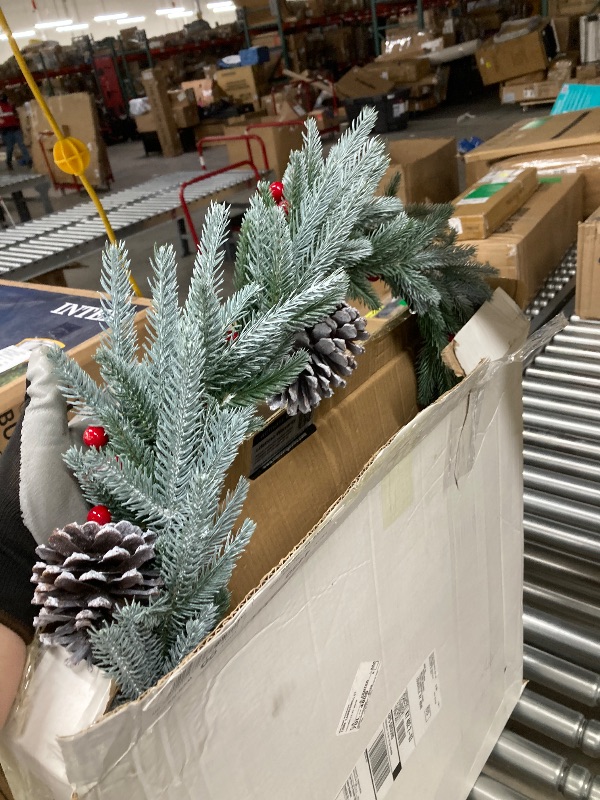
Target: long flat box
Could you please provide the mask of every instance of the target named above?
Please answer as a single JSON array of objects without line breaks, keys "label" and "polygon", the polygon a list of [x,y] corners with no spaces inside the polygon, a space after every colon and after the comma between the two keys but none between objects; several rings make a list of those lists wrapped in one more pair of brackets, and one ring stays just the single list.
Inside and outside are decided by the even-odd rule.
[{"label": "long flat box", "polygon": [[545,101],[551,102],[557,98],[561,90],[564,81],[560,80],[543,80],[545,81],[508,86],[503,86],[501,90],[501,102],[505,104],[524,103],[528,102]]},{"label": "long flat box", "polygon": [[466,165],[483,162],[489,166],[494,162],[508,157],[572,147],[581,147],[600,143],[600,109],[591,109],[586,111],[572,112],[555,116],[538,117],[527,122],[517,123],[468,153],[464,156]]},{"label": "long flat box", "polygon": [[[259,128],[251,128],[249,133],[259,136],[263,141],[265,145],[269,166],[274,172],[279,181],[282,177],[289,159],[290,151],[302,148],[302,141],[303,125],[282,126]],[[227,142],[228,159],[230,164],[247,159],[247,144],[243,141]],[[263,159],[261,147],[256,141],[251,141],[251,148],[254,159],[259,169],[263,169]],[[226,128],[227,135],[245,134],[247,126],[239,126],[231,125]],[[269,117],[265,117],[262,121],[268,121]]]},{"label": "long flat box", "polygon": [[556,50],[551,48],[549,41],[550,33],[554,42],[554,34],[550,25],[546,21],[541,23],[538,29],[526,34],[505,41],[497,42],[492,39],[485,41],[476,52],[476,60],[484,86],[499,83],[518,76],[546,69],[550,60],[556,54]]},{"label": "long flat box", "polygon": [[551,177],[548,182],[542,182],[537,190],[515,214],[491,236],[484,240],[472,240],[464,243],[476,248],[478,261],[487,262],[497,269],[507,291],[506,282],[512,284],[510,294],[523,309],[528,305],[553,269],[558,266],[569,247],[576,241],[578,224],[583,218],[583,178],[577,174]]},{"label": "long flat box", "polygon": [[416,82],[432,73],[430,60],[426,57],[416,58],[395,58],[383,56],[375,60],[365,67],[365,69],[378,73],[382,78],[393,81],[396,85],[400,85]]},{"label": "long flat box", "polygon": [[[273,530],[274,544],[282,533],[296,543],[281,561],[272,553],[271,569],[216,633],[169,676],[137,702],[120,707],[86,730],[60,737],[45,760],[38,750],[21,751],[21,779],[12,786],[17,800],[38,795],[21,791],[28,761],[62,782],[62,800],[74,793],[87,800],[162,800],[184,785],[188,795],[208,800],[306,798],[345,800],[360,784],[361,800],[416,798],[423,800],[465,800],[519,696],[522,682],[522,574],[521,363],[509,356],[523,341],[528,322],[499,294],[503,326],[491,325],[486,306],[473,335],[458,338],[468,378],[426,410],[415,416],[415,377],[411,358],[401,350],[328,414],[315,431],[276,464],[289,462],[284,483],[269,469],[259,477],[270,484],[272,498],[291,498],[298,488],[310,499],[322,480],[353,462],[360,472],[313,528],[294,513],[284,530]],[[38,718],[47,700],[55,705],[63,733],[73,720],[74,703],[58,704],[42,682],[40,700],[20,707]],[[365,441],[373,424],[379,431],[382,421],[394,428],[382,447],[373,440],[370,458],[355,449],[355,436]],[[323,440],[311,464],[301,452],[320,436]],[[268,522],[273,503],[255,518],[259,528]],[[498,345],[493,362],[482,360],[494,341]],[[28,721],[20,718],[16,736],[20,743]],[[66,669],[59,654],[57,670]]]},{"label": "long flat box", "polygon": [[401,180],[398,195],[404,203],[415,203],[430,202],[437,203],[450,202],[459,192],[458,165],[456,154],[456,141],[452,138],[423,138],[421,139],[406,139],[399,141],[388,141],[388,150],[391,163],[382,180],[378,191],[382,194],[395,173],[400,172]]},{"label": "long flat box", "polygon": [[537,188],[537,171],[532,168],[510,170],[494,170],[490,172],[475,185],[466,190],[453,203],[455,209],[449,223],[456,231],[458,240],[475,239],[486,239],[528,200]]},{"label": "long flat box", "polygon": [[600,207],[587,219],[579,225],[577,244],[576,308],[576,314],[585,319],[600,320]]},{"label": "long flat box", "polygon": [[[0,280],[0,453],[4,449],[18,420],[25,393],[25,375],[29,348],[38,340],[55,341],[65,346],[76,360],[95,380],[99,380],[99,370],[92,358],[100,342],[102,316],[98,292]],[[140,311],[136,316],[136,327],[141,331],[145,318],[147,301],[139,299]]]}]

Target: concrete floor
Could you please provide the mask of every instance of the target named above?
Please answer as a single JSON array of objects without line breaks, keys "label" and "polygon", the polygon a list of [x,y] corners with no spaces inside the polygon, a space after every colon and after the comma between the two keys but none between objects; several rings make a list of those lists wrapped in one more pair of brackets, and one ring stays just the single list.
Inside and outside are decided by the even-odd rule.
[{"label": "concrete floor", "polygon": [[[524,112],[517,106],[501,106],[496,92],[464,105],[449,105],[424,114],[412,120],[404,132],[389,135],[391,140],[421,137],[454,136],[457,140],[474,135],[486,140],[524,117]],[[109,156],[115,181],[110,190],[117,191],[130,187],[157,176],[180,170],[197,171],[199,167],[197,155],[191,152],[175,158],[165,158],[155,155],[145,157],[142,142],[128,142],[109,147]],[[147,287],[147,279],[151,273],[149,262],[155,243],[178,242],[175,222],[169,222],[128,238],[127,243],[134,273],[143,292]],[[98,289],[100,252],[80,260],[80,266],[66,271],[68,285],[73,288]],[[70,207],[87,200],[85,196],[72,192],[63,195],[52,190],[50,194],[55,211]],[[227,164],[225,147],[216,147],[207,151],[206,160],[209,168]],[[182,295],[186,290],[193,263],[193,257],[180,257],[179,270]],[[35,216],[42,216],[43,209],[34,192],[29,192],[31,213]],[[232,198],[235,202],[245,202],[249,193],[241,193]],[[231,269],[227,268],[226,292],[230,289]],[[202,222],[202,211],[193,216],[197,226]],[[461,179],[464,184],[462,165],[460,160]],[[547,109],[542,109],[538,114],[547,113]]]}]

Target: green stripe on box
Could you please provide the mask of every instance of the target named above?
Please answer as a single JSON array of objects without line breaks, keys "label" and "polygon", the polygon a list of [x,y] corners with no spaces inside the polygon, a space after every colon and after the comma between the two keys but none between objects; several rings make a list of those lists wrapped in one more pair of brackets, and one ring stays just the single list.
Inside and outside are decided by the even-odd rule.
[{"label": "green stripe on box", "polygon": [[560,183],[562,180],[562,175],[550,175],[548,176],[538,176],[538,182],[548,184]]},{"label": "green stripe on box", "polygon": [[506,181],[501,183],[493,183],[481,184],[468,194],[464,199],[485,199],[491,197],[500,191],[508,185],[509,185]]}]

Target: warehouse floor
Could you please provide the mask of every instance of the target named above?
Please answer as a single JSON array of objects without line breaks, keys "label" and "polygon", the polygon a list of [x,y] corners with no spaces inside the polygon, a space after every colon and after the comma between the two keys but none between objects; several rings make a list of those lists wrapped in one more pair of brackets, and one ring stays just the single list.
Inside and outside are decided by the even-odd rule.
[{"label": "warehouse floor", "polygon": [[[496,91],[478,100],[462,105],[448,105],[412,119],[404,132],[389,135],[391,140],[420,137],[455,136],[457,140],[474,136],[486,140],[525,116],[519,106],[501,106]],[[158,176],[181,170],[199,171],[198,157],[194,152],[167,159],[157,155],[145,156],[142,141],[118,144],[109,148],[109,156],[115,180],[112,190],[121,190]],[[175,222],[169,222],[130,237],[127,242],[135,276],[144,292],[150,272],[149,262],[155,243],[178,242]],[[68,285],[75,288],[98,289],[99,252],[80,260],[78,267],[67,270],[66,277]],[[72,207],[88,199],[71,191],[64,195],[52,190],[50,194],[55,210]],[[221,166],[226,163],[226,151],[223,146],[207,151],[206,159],[209,168]],[[193,260],[191,256],[181,257],[179,262],[182,291],[186,288],[191,271]],[[31,212],[35,217],[43,214],[41,203],[35,199],[37,195],[30,191],[27,196]],[[234,196],[233,200],[244,202],[248,193]],[[202,213],[195,214],[195,224],[201,223]],[[547,113],[547,107],[536,111],[538,115]],[[526,111],[528,117],[537,115]]]}]

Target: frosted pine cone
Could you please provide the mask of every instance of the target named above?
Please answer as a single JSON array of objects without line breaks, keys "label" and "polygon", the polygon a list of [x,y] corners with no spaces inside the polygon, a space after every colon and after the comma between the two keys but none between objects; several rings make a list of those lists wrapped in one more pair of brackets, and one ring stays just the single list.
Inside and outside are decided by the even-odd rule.
[{"label": "frosted pine cone", "polygon": [[307,367],[291,385],[281,393],[272,397],[270,403],[271,409],[287,408],[287,414],[307,413],[324,399],[332,396],[334,389],[346,386],[346,377],[357,367],[355,355],[363,353],[364,349],[360,342],[367,339],[366,322],[356,309],[342,302],[332,314],[311,328],[307,328],[297,335],[294,350],[305,349],[309,351],[311,357]]},{"label": "frosted pine cone", "polygon": [[45,645],[64,645],[72,654],[72,662],[76,663],[89,657],[91,653],[88,632],[111,618],[115,610],[126,601],[137,600],[145,603],[158,592],[160,581],[158,570],[153,568],[155,533],[142,532],[140,528],[126,521],[101,525],[95,522],[87,522],[81,526],[75,523],[54,531],[46,545],[41,545],[35,550],[41,561],[34,564],[32,582],[36,584],[33,603],[42,607],[33,624],[41,631],[40,640]]}]

